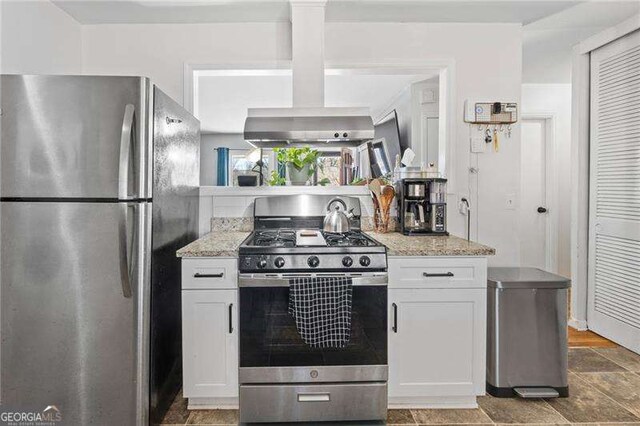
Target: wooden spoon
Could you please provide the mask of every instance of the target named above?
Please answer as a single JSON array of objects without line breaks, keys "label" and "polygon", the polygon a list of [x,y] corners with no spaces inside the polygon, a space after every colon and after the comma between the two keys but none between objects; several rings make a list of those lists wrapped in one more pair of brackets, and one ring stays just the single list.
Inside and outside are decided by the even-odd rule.
[{"label": "wooden spoon", "polygon": [[369,188],[370,190],[374,195],[376,199],[380,202],[381,196],[382,194],[381,183],[379,179],[373,179],[369,184]]},{"label": "wooden spoon", "polygon": [[381,196],[381,202],[382,206],[381,206],[385,211],[388,210],[395,196],[395,190],[393,186],[389,185],[386,185],[382,187]]}]

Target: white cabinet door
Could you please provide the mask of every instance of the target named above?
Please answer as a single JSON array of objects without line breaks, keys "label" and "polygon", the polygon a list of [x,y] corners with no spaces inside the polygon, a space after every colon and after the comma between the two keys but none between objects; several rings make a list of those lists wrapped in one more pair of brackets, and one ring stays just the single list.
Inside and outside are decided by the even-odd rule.
[{"label": "white cabinet door", "polygon": [[420,397],[471,396],[484,394],[485,385],[486,289],[389,289],[389,398],[406,397]]},{"label": "white cabinet door", "polygon": [[182,295],[183,353],[183,393],[186,398],[238,397],[238,357],[237,290],[183,290]]}]

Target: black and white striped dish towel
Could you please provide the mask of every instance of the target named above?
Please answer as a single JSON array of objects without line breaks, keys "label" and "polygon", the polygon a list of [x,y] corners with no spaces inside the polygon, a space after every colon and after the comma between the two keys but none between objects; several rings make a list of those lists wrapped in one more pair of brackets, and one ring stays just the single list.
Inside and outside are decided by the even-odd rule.
[{"label": "black and white striped dish towel", "polygon": [[309,277],[290,279],[289,312],[295,319],[297,329],[304,342],[315,348],[344,348],[350,340],[351,328],[352,288],[352,279],[345,277]]}]

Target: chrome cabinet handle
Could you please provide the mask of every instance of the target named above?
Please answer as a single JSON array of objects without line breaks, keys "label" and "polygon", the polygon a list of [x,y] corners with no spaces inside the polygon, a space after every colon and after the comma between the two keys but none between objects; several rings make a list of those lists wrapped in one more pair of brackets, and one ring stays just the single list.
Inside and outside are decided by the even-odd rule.
[{"label": "chrome cabinet handle", "polygon": [[423,276],[428,278],[431,277],[452,277],[455,275],[451,272],[441,273],[429,273],[425,272],[424,271]]},{"label": "chrome cabinet handle", "polygon": [[[120,263],[121,283],[123,296],[126,298],[131,298],[132,294],[131,275],[131,261],[129,253],[128,244],[129,237],[128,230],[128,208],[133,207],[135,212],[136,204],[121,203],[121,212],[118,226],[119,228],[119,243]],[[135,233],[136,226],[131,227]]]},{"label": "chrome cabinet handle", "polygon": [[228,309],[228,326],[229,334],[232,334],[233,332],[232,315],[233,303],[230,303]]},{"label": "chrome cabinet handle", "polygon": [[133,104],[127,104],[125,108],[121,134],[119,161],[119,176],[118,197],[120,200],[124,200],[128,198],[129,174],[129,168],[132,134],[133,136],[135,108]]},{"label": "chrome cabinet handle", "polygon": [[394,320],[392,328],[393,333],[397,333],[398,329],[397,318],[397,307],[396,303],[392,303],[393,312]]},{"label": "chrome cabinet handle", "polygon": [[224,273],[208,274],[195,273],[193,276],[195,278],[222,278],[224,275]]}]

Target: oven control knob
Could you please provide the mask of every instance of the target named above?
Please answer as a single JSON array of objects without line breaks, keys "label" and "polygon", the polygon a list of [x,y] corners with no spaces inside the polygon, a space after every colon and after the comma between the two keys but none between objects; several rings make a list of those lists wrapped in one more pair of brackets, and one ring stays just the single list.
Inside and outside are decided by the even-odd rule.
[{"label": "oven control knob", "polygon": [[281,268],[285,265],[285,261],[284,258],[280,257],[277,257],[274,262],[274,263],[277,268]]},{"label": "oven control knob", "polygon": [[267,265],[267,260],[264,258],[260,258],[257,263],[257,267],[260,269],[264,269]]},{"label": "oven control knob", "polygon": [[353,263],[353,259],[351,257],[347,256],[343,258],[342,261],[343,266],[347,267],[351,267]]},{"label": "oven control knob", "polygon": [[310,267],[314,268],[318,266],[320,262],[319,258],[316,256],[312,256],[308,258],[307,262]]},{"label": "oven control knob", "polygon": [[370,265],[371,261],[371,259],[367,256],[361,256],[359,260],[360,265],[364,267],[368,267]]}]

